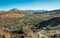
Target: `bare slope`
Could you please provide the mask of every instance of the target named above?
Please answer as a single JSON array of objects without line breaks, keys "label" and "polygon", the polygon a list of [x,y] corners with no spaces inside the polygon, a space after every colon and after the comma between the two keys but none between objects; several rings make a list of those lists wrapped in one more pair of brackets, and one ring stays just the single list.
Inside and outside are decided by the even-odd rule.
[{"label": "bare slope", "polygon": [[14,13],[8,13],[6,14],[2,14],[1,13],[0,18],[15,18],[24,17],[25,15],[24,14]]}]

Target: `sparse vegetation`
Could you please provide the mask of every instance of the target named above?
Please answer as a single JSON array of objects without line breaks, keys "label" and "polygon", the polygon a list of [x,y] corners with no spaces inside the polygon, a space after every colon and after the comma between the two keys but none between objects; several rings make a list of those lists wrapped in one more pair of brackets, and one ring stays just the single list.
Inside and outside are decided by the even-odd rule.
[{"label": "sparse vegetation", "polygon": [[[58,26],[56,26],[57,28],[54,29],[54,27],[50,27],[51,26],[53,21],[55,21],[55,20],[52,20],[53,18],[55,18],[55,17],[60,17],[60,14],[56,14],[56,13],[50,13],[49,11],[48,13],[36,14],[35,13],[34,14],[32,13],[32,14],[29,14],[29,13],[27,14],[26,13],[20,13],[19,11],[18,13],[15,13],[16,11],[11,13],[9,12],[9,13],[8,12],[7,13],[0,13],[0,26],[2,26],[4,29],[3,29],[5,31],[13,32],[13,31],[19,31],[19,30],[22,30],[24,33],[31,32],[35,33],[35,32],[41,32],[42,35],[44,34],[44,36],[41,37],[41,38],[49,38],[49,37],[52,37],[52,38],[55,37],[54,34],[49,34],[49,33],[55,33],[56,31],[59,31],[60,28],[59,27],[58,23],[60,23],[60,22],[59,22],[60,20],[57,22],[55,24],[57,23]],[[49,19],[51,19],[52,20],[52,22],[50,23]],[[26,34],[26,36],[29,36]],[[18,38],[18,37],[15,37]],[[49,25],[49,24],[51,24]],[[55,29],[57,29],[55,30]],[[40,30],[38,31],[38,30]],[[54,30],[52,31],[52,30]],[[57,16],[58,15],[58,16]],[[51,19],[52,18],[52,19]],[[56,20],[57,21],[57,20]],[[54,24],[54,23],[53,23]],[[46,26],[45,26],[46,25]],[[15,34],[15,33],[14,34]],[[58,33],[59,34],[59,33]],[[12,34],[11,34],[12,35]],[[33,35],[33,34],[32,34]],[[17,36],[17,35],[16,35]],[[56,36],[57,36],[57,35]]]}]

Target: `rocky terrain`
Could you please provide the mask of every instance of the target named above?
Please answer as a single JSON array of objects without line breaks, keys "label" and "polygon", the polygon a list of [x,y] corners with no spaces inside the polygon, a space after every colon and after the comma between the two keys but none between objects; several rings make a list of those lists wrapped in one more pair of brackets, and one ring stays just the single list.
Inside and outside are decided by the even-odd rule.
[{"label": "rocky terrain", "polygon": [[60,36],[60,10],[59,9],[57,10],[48,11],[40,12],[41,10],[38,12],[40,13],[36,12],[32,11],[34,12],[30,11],[32,12],[28,11],[29,12],[25,11],[16,9],[11,9],[13,10],[5,11],[1,11],[0,14],[0,28],[1,26],[0,31],[0,37],[3,38],[51,38],[49,37],[54,38],[59,38]]}]

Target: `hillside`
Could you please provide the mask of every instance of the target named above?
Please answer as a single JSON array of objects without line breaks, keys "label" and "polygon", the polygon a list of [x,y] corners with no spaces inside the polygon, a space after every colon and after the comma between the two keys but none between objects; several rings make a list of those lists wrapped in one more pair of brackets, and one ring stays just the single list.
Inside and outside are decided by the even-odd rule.
[{"label": "hillside", "polygon": [[13,13],[10,13],[6,14],[0,14],[0,18],[15,18],[24,17],[26,15],[23,14]]},{"label": "hillside", "polygon": [[[26,11],[23,11],[21,10],[20,11],[16,9],[13,9],[14,10],[7,11],[2,13],[0,13],[0,26],[3,27],[3,31],[5,32],[5,31],[9,33],[9,32],[12,33],[13,36],[13,31],[15,34],[14,35],[16,35],[16,33],[19,34],[21,30],[24,32],[24,34],[28,35],[29,34],[30,35],[30,33],[33,33],[32,37],[35,35],[35,32],[37,34],[38,32],[41,33],[42,35],[44,34],[45,35],[50,33],[56,33],[56,32],[60,32],[59,30],[60,30],[60,11],[59,11],[58,12],[55,10],[55,11],[54,10],[53,11],[43,12],[41,14],[39,13],[39,14],[36,14],[34,12],[28,12],[26,13]],[[56,12],[56,13],[55,13]]]}]

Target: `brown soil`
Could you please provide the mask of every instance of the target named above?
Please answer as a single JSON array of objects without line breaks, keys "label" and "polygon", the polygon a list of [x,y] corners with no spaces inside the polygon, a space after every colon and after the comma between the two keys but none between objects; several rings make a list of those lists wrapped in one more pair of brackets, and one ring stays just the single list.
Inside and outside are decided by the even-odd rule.
[{"label": "brown soil", "polygon": [[[4,31],[3,29],[4,28],[0,26],[0,35],[6,35],[5,36],[6,38],[10,38],[10,37],[9,33]],[[2,37],[3,37],[4,36],[2,36]]]},{"label": "brown soil", "polygon": [[24,17],[25,15],[24,14],[14,13],[9,13],[7,14],[2,14],[1,13],[0,18],[15,18]]}]

